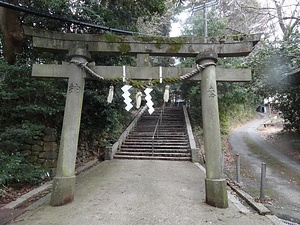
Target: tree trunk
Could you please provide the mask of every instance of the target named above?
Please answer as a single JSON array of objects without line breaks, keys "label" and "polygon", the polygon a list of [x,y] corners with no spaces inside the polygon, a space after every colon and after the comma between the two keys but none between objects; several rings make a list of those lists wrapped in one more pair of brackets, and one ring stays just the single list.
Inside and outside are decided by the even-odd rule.
[{"label": "tree trunk", "polygon": [[[3,34],[3,51],[4,57],[9,64],[11,64],[15,63],[16,59],[16,53],[21,53],[22,51],[23,38],[21,30],[20,14],[18,11],[2,7],[0,7],[0,24],[1,30]],[[9,0],[8,3],[18,4],[18,0]]]}]

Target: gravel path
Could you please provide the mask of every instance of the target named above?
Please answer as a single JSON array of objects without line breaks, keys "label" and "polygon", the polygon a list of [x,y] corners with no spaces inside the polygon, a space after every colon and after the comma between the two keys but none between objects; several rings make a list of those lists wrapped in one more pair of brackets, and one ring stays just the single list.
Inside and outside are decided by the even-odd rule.
[{"label": "gravel path", "polygon": [[242,170],[248,175],[242,179],[245,189],[255,186],[259,191],[259,185],[261,165],[262,161],[267,163],[267,195],[269,195],[272,200],[268,202],[267,206],[273,213],[282,218],[300,223],[300,185],[298,177],[300,177],[300,162],[291,157],[286,155],[274,145],[268,142],[258,133],[257,128],[266,121],[266,118],[260,118],[252,121],[234,130],[229,137],[229,142],[232,147],[233,152],[241,156],[241,160]]}]

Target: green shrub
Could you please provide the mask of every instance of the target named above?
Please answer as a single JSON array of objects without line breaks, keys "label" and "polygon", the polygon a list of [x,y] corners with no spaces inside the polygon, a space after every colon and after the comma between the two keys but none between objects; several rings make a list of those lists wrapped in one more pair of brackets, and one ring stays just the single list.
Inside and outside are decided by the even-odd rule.
[{"label": "green shrub", "polygon": [[[11,153],[15,152],[23,145],[26,140],[40,133],[40,132],[44,126],[36,124],[32,124],[27,121],[22,121],[22,124],[12,125],[8,127],[7,127],[2,131],[0,128],[0,149],[5,152],[9,152]],[[1,125],[1,120],[0,123]]]},{"label": "green shrub", "polygon": [[48,177],[46,171],[43,169],[37,166],[28,163],[21,154],[15,154],[9,155],[2,152],[0,152],[0,186],[19,186],[25,184],[38,184],[46,178]]}]

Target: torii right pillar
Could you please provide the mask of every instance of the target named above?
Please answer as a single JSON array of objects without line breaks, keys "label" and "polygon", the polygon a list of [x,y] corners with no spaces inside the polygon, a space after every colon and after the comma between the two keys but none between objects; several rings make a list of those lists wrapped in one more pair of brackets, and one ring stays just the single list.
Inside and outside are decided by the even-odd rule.
[{"label": "torii right pillar", "polygon": [[217,62],[217,53],[210,49],[205,51],[198,54],[196,58],[196,63],[200,65],[208,65],[202,72],[201,89],[202,109],[202,113],[204,137],[204,144],[206,160],[206,177],[205,182],[206,200],[207,204],[220,208],[228,208],[228,200],[226,180],[223,176],[222,163],[222,159],[221,138],[219,116],[218,103],[215,65],[213,64]]}]

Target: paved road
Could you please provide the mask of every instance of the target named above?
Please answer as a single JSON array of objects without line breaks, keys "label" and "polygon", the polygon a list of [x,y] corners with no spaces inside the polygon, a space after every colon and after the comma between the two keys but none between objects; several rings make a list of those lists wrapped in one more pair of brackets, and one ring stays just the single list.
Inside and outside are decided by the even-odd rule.
[{"label": "paved road", "polygon": [[268,217],[262,216],[252,213],[241,212],[241,208],[237,208],[231,201],[228,209],[220,209],[209,206],[204,203],[205,196],[204,189],[204,181],[205,175],[196,164],[189,162],[159,161],[119,160],[112,160],[103,162],[84,173],[77,178],[75,201],[67,205],[59,207],[53,207],[49,206],[49,197],[46,198],[46,202],[37,208],[27,212],[10,224],[23,225],[76,225],[94,225],[98,224],[113,225],[142,225],[151,224],[155,225],[159,224],[186,225],[216,224],[245,225],[251,224],[256,225],[263,225],[274,224]]},{"label": "paved road", "polygon": [[[234,130],[228,138],[234,152],[239,154],[243,163],[247,166],[249,171],[259,180],[261,167],[261,163],[264,161],[257,151],[249,148],[249,142],[261,151],[264,156],[274,158],[276,166],[280,171],[280,165],[284,165],[290,171],[295,174],[300,174],[300,162],[284,154],[273,145],[270,143],[265,141],[256,130],[267,118],[260,118],[252,121]],[[275,169],[268,165],[267,166],[267,188],[271,190],[269,192],[272,198],[277,200],[268,206],[275,214],[286,219],[294,219],[300,223],[300,189],[291,182],[291,178]]]}]

